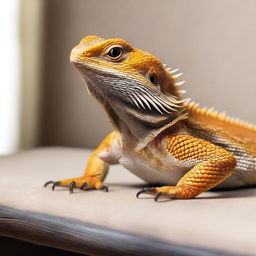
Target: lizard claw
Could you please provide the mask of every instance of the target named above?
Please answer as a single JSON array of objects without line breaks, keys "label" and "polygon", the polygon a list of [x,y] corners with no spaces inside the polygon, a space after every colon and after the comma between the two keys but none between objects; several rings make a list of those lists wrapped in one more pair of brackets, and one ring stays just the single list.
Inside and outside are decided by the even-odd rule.
[{"label": "lizard claw", "polygon": [[85,190],[88,184],[87,182],[84,182],[80,188],[81,190]]},{"label": "lizard claw", "polygon": [[138,192],[136,195],[136,196],[138,199],[140,195],[144,193],[151,193],[155,192],[155,188],[144,188],[139,191]]},{"label": "lizard claw", "polygon": [[151,188],[144,188],[139,191],[136,195],[136,196],[138,199],[140,195],[144,193],[147,194],[153,195],[154,196],[154,200],[155,202],[159,201],[159,198],[163,196],[164,196],[168,197],[173,198],[173,194],[164,192],[162,191],[161,193],[161,188],[153,187]]},{"label": "lizard claw", "polygon": [[157,202],[158,200],[163,194],[162,192],[158,192],[155,197],[154,200],[155,201]]},{"label": "lizard claw", "polygon": [[45,187],[46,187],[50,184],[54,184],[54,181],[49,181],[45,183],[44,186]]},{"label": "lizard claw", "polygon": [[53,190],[56,188],[54,187],[60,185],[60,182],[59,181],[55,182],[53,181],[49,181],[45,183],[44,186],[45,187],[46,187],[50,184],[54,184],[52,186],[52,190]]},{"label": "lizard claw", "polygon": [[74,188],[79,188],[84,191],[92,189],[103,190],[106,192],[110,191],[109,190],[108,186],[104,184],[103,185],[101,181],[95,181],[95,179],[93,178],[87,177],[83,178],[79,177],[77,178],[69,179],[58,181],[49,181],[44,184],[44,187],[46,187],[50,184],[52,184],[52,190],[54,190],[56,186],[67,187],[69,191],[70,195],[74,193]]},{"label": "lizard claw", "polygon": [[54,187],[60,185],[60,182],[58,180],[57,182],[53,182],[52,189],[53,190],[56,188]]},{"label": "lizard claw", "polygon": [[69,190],[70,194],[73,194],[73,190],[75,186],[76,188],[76,182],[74,181],[72,181],[69,186]]},{"label": "lizard claw", "polygon": [[108,192],[109,189],[107,185],[103,185],[102,188],[105,192]]},{"label": "lizard claw", "polygon": [[141,194],[146,192],[146,191],[145,187],[144,189],[141,189],[141,190],[137,192],[136,196],[138,199]]}]

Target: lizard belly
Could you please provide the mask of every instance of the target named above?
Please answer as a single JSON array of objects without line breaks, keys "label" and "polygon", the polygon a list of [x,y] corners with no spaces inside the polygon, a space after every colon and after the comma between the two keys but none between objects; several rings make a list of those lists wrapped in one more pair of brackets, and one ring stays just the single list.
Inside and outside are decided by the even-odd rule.
[{"label": "lizard belly", "polygon": [[[137,176],[149,183],[161,184],[168,185],[176,185],[179,180],[183,177],[185,173],[189,170],[188,166],[179,166],[179,163],[173,158],[159,151],[153,146],[149,147],[150,155],[133,152],[123,152],[121,148],[121,144],[119,140],[115,140],[107,151],[103,150],[97,155],[103,160],[110,164],[120,164]],[[151,159],[158,159],[158,164],[154,161]]]},{"label": "lizard belly", "polygon": [[161,184],[168,185],[176,185],[177,183],[180,179],[188,170],[188,168],[181,167],[173,165],[174,166],[158,166],[150,161],[146,158],[140,156],[134,153],[126,153],[119,159],[119,163],[137,176],[149,183]]}]

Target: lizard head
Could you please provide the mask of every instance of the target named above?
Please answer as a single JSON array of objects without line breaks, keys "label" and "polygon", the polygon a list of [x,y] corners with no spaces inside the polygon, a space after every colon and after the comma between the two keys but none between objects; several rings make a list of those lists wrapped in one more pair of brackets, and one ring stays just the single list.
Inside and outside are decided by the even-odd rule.
[{"label": "lizard head", "polygon": [[[177,76],[173,75],[173,71],[165,68],[158,58],[142,50],[135,48],[123,39],[106,39],[96,36],[88,36],[83,38],[77,46],[72,49],[70,60],[78,70],[86,82],[89,91],[105,108],[117,128],[124,125],[128,126],[131,133],[138,133],[136,127],[141,126],[142,123],[148,127],[158,128],[163,126],[163,123],[169,123],[177,117],[182,109],[183,102],[180,97],[179,87],[174,85]],[[144,132],[146,128],[144,126],[139,133]]]}]

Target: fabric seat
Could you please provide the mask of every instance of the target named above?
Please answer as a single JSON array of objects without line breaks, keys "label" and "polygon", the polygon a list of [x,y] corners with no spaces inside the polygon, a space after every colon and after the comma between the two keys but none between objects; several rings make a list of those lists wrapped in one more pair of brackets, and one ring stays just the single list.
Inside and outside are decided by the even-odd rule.
[{"label": "fabric seat", "polygon": [[119,165],[111,167],[109,174],[105,182],[109,187],[109,192],[97,191],[82,191],[77,188],[71,196],[66,188],[56,187],[56,191],[52,192],[51,187],[44,188],[43,184],[47,181],[81,176],[91,151],[82,149],[50,147],[21,152],[15,155],[0,157],[0,235],[19,239],[39,244],[87,254],[110,255],[114,253],[121,255],[164,255],[168,254],[183,255],[256,254],[256,189],[252,188],[224,191],[207,192],[192,200],[165,200],[155,203],[151,196],[145,196],[140,199],[135,197],[138,190],[148,185]]}]

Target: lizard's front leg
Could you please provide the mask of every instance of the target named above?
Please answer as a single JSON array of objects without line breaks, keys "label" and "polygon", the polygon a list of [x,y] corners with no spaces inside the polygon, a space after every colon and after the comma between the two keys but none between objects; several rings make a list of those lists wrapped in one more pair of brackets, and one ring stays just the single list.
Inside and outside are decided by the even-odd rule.
[{"label": "lizard's front leg", "polygon": [[137,193],[137,197],[143,193],[151,194],[155,195],[155,200],[157,201],[159,197],[163,196],[171,198],[184,199],[193,198],[202,193],[214,187],[223,181],[232,174],[236,166],[236,159],[232,154],[224,149],[204,140],[188,135],[177,135],[169,137],[165,146],[168,153],[183,164],[188,165],[193,165],[194,167],[183,176],[177,184],[176,186],[166,186],[154,188],[147,188],[143,189]]},{"label": "lizard's front leg", "polygon": [[109,165],[106,161],[102,160],[98,155],[103,151],[108,151],[111,145],[116,138],[116,133],[112,132],[106,137],[92,154],[89,159],[84,175],[80,177],[72,178],[59,181],[49,181],[45,183],[45,187],[50,184],[52,184],[52,190],[54,190],[56,186],[68,187],[71,194],[74,188],[79,188],[83,190],[88,189],[103,189],[107,192],[109,188],[105,185],[103,183],[108,171]]}]

